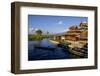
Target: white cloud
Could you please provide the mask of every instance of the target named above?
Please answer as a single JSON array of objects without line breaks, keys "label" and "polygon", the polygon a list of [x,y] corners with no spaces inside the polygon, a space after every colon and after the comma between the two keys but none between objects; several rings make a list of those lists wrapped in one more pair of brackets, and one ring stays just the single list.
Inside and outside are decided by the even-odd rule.
[{"label": "white cloud", "polygon": [[34,28],[28,28],[28,33],[31,34],[33,29]]},{"label": "white cloud", "polygon": [[34,34],[35,29],[31,27],[32,28],[28,28],[28,33],[30,34]]},{"label": "white cloud", "polygon": [[58,24],[63,24],[63,22],[61,21],[59,21]]},{"label": "white cloud", "polygon": [[40,29],[37,28],[29,27],[28,30],[28,34],[35,34],[36,31]]}]

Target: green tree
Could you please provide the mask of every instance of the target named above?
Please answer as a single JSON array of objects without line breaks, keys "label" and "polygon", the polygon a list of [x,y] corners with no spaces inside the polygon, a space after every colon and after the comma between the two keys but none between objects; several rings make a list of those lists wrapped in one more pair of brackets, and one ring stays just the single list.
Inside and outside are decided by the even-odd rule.
[{"label": "green tree", "polygon": [[42,35],[42,30],[37,30],[36,33],[38,35]]}]

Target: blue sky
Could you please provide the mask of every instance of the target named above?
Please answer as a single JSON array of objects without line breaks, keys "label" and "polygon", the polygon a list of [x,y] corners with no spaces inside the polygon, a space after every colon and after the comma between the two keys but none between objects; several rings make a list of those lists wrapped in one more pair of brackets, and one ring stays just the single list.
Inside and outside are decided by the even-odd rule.
[{"label": "blue sky", "polygon": [[40,29],[45,32],[47,32],[47,31],[51,33],[59,33],[63,32],[69,28],[70,26],[75,25],[79,25],[81,21],[82,22],[88,22],[88,18],[86,17],[77,17],[73,16],[75,17],[71,16],[52,16],[38,15],[28,15],[28,28],[39,29]]}]

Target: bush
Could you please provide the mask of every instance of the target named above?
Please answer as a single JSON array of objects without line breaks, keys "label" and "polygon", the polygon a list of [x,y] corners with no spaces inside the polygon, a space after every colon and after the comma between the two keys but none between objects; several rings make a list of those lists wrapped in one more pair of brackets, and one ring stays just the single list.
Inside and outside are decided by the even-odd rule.
[{"label": "bush", "polygon": [[31,41],[36,41],[44,39],[43,38],[43,36],[41,35],[28,35],[28,40]]}]

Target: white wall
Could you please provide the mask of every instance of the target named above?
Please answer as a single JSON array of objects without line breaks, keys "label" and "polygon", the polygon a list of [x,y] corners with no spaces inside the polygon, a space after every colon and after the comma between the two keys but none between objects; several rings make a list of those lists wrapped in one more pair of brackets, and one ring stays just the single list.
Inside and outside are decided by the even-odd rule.
[{"label": "white wall", "polygon": [[[10,3],[14,1],[16,0],[14,0],[1,0],[0,5],[0,76],[15,76],[17,75],[12,74],[11,72],[10,74],[10,65],[11,55],[10,57],[11,53],[11,48],[9,47],[11,47],[10,43],[11,45],[10,35],[11,37],[11,25],[10,20],[11,22],[10,7]],[[49,73],[45,73],[31,74],[25,74],[27,75],[23,74],[17,76],[20,76],[24,76],[22,75],[27,76],[100,76],[99,73],[100,75],[100,68],[97,70],[88,70],[74,71],[58,72]],[[94,6],[98,6],[99,8],[99,13],[98,18],[99,16],[98,20],[100,20],[100,0],[17,0],[18,1],[25,1],[34,2],[49,3],[65,4],[81,5]],[[99,38],[98,42],[100,42],[100,35],[99,36],[98,40]],[[99,59],[100,57],[100,51],[98,51],[99,55]],[[100,66],[100,58],[99,60],[99,68]],[[98,26],[99,30],[100,28],[100,26]],[[98,23],[99,25],[100,23],[100,22]],[[100,30],[99,31],[100,34]]]}]

